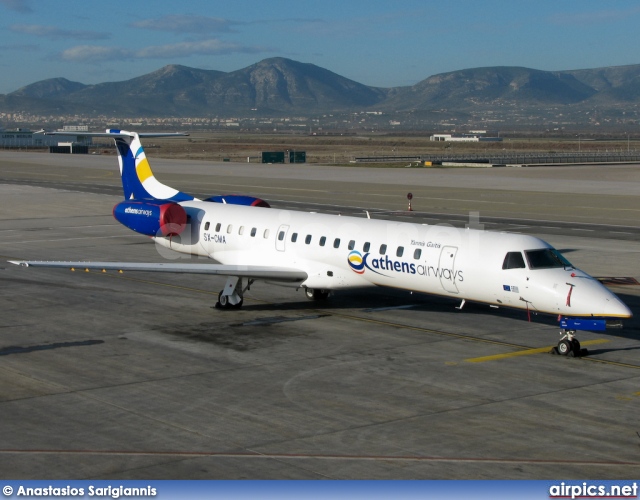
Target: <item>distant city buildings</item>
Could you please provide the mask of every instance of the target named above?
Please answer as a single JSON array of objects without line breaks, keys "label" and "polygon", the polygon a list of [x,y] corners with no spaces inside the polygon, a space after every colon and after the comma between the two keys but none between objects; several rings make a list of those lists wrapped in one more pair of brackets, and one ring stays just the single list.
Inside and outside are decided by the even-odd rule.
[{"label": "distant city buildings", "polygon": [[[88,130],[103,130],[107,128],[116,128],[136,130],[183,130],[263,132],[324,134],[331,133],[342,133],[415,131],[431,134],[436,131],[433,140],[448,142],[460,141],[473,142],[477,140],[469,137],[478,136],[477,142],[491,140],[484,134],[476,133],[482,130],[500,130],[500,136],[521,131],[559,135],[587,129],[632,132],[640,123],[640,105],[632,104],[619,111],[592,111],[554,105],[546,107],[519,106],[509,103],[502,107],[493,102],[493,108],[481,103],[476,103],[465,111],[444,109],[393,111],[339,111],[309,116],[272,116],[267,110],[263,116],[258,109],[247,110],[247,114],[240,116],[157,117],[133,116],[126,117],[120,116],[40,115],[27,112],[0,112],[0,128],[11,130],[18,128],[55,130],[61,128],[72,133]],[[458,134],[457,130],[469,130],[469,134]]]}]

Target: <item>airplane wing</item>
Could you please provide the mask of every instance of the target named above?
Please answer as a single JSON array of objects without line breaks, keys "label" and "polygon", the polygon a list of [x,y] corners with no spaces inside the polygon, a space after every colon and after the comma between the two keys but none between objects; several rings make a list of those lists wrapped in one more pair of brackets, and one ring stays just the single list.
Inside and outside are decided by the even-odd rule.
[{"label": "airplane wing", "polygon": [[307,273],[298,269],[279,267],[211,264],[163,263],[101,262],[65,261],[8,261],[12,264],[25,267],[37,267],[60,268],[83,270],[87,269],[104,270],[158,272],[217,275],[242,277],[290,282],[301,282],[307,279]]}]

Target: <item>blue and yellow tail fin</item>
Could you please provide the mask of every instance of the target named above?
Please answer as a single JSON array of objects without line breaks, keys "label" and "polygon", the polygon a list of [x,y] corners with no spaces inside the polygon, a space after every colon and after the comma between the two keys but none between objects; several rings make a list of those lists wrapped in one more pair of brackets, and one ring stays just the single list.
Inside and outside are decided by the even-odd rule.
[{"label": "blue and yellow tail fin", "polygon": [[[107,129],[106,132],[74,132],[73,135],[91,137],[109,137],[114,139],[118,152],[119,164],[125,200],[166,200],[176,202],[194,200],[193,196],[181,192],[159,182],[154,176],[140,141],[140,137],[175,137],[189,135],[185,133],[140,133],[111,129]],[[46,135],[70,135],[65,131],[55,131],[53,132],[45,132]]]},{"label": "blue and yellow tail fin", "polygon": [[119,163],[125,199],[130,200],[167,200],[175,202],[193,200],[193,196],[181,192],[161,183],[154,177],[140,140],[140,135],[148,137],[170,136],[178,134],[141,134],[118,130],[108,129],[105,135],[114,137],[118,153]]}]

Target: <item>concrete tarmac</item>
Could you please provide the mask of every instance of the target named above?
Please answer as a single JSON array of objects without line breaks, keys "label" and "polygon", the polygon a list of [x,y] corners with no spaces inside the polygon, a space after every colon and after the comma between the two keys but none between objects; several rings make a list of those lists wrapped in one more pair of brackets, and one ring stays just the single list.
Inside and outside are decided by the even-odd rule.
[{"label": "concrete tarmac", "polygon": [[[555,318],[533,316],[530,323],[523,312],[467,304],[461,312],[451,300],[386,289],[337,293],[324,305],[307,301],[301,292],[256,282],[238,312],[211,308],[225,280],[215,277],[27,269],[0,263],[0,416],[0,476],[9,478],[230,479],[542,479],[630,479],[639,471],[640,285],[616,285],[612,288],[635,312],[623,329],[579,335],[590,355],[579,360],[547,354],[559,339]],[[638,224],[640,174],[636,166],[466,170],[367,169],[342,167],[178,164],[179,174],[151,156],[153,170],[162,182],[198,194],[234,192],[261,194],[275,205],[349,213],[378,210],[380,217],[415,219],[404,211],[406,189],[413,190],[421,217],[452,214],[451,223],[463,223],[469,211],[500,219],[495,228],[531,231],[561,249],[574,264],[593,275],[640,279]],[[122,199],[115,157],[1,153],[0,164],[0,254],[3,259],[163,261],[164,257],[146,237],[130,232],[111,218],[111,207]],[[527,222],[543,219],[565,224],[560,232]]]}]

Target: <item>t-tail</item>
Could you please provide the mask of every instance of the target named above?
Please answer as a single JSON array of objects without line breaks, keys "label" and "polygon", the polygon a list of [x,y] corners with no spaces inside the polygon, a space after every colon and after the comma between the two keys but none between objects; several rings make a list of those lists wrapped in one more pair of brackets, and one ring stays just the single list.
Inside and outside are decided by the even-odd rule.
[{"label": "t-tail", "polygon": [[[179,191],[159,182],[154,176],[139,138],[166,137],[181,137],[189,135],[185,133],[139,133],[113,129],[108,129],[104,132],[73,132],[78,136],[113,138],[116,145],[125,200],[149,201],[154,200],[158,201],[163,200],[175,202],[194,200],[193,196]],[[69,135],[69,132],[55,131],[53,132],[45,132],[46,135]]]},{"label": "t-tail", "polygon": [[[155,178],[141,143],[139,133],[108,129],[106,133],[114,138],[117,150],[125,200],[164,200],[177,202],[193,200],[194,197],[163,184]],[[143,134],[147,136],[160,136],[161,134]],[[162,136],[167,136],[170,134],[162,134]]]}]

